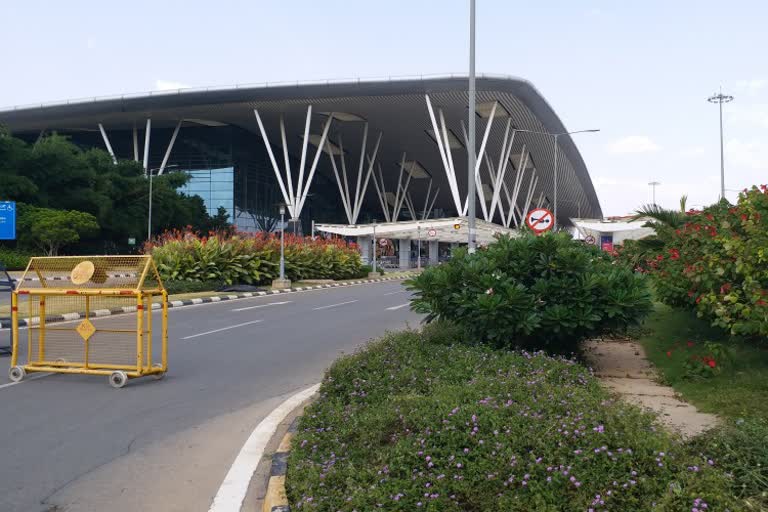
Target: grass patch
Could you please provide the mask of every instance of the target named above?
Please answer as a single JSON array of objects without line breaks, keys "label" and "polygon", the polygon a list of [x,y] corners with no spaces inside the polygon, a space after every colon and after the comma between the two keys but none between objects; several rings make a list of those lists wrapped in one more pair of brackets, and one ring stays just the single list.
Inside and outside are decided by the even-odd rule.
[{"label": "grass patch", "polygon": [[304,412],[289,460],[287,483],[289,499],[296,510],[339,511],[397,510],[472,511],[705,510],[742,510],[742,503],[731,493],[732,480],[704,450],[681,443],[658,427],[653,416],[609,396],[587,369],[572,360],[536,353],[496,351],[486,347],[457,345],[458,331],[450,326],[432,324],[422,333],[412,331],[390,334],[356,354],[339,359],[326,374],[318,400]]},{"label": "grass patch", "polygon": [[[692,313],[657,304],[654,312],[649,316],[639,337],[648,358],[660,371],[662,378],[685,398],[703,411],[714,413],[727,418],[758,418],[768,420],[768,345],[732,338],[721,330],[712,327]],[[692,355],[707,356],[711,351],[704,346],[708,341],[728,354],[716,362],[721,372],[706,378],[691,376],[685,365]],[[688,346],[688,341],[693,342],[693,346]]]},{"label": "grass patch", "polygon": [[[658,304],[649,317],[639,338],[649,359],[658,369],[662,378],[686,399],[701,410],[719,415],[723,420],[722,425],[692,441],[691,448],[707,452],[718,461],[719,466],[732,475],[732,492],[744,501],[749,510],[768,510],[768,394],[768,346],[755,341],[735,338],[701,320],[693,313]],[[690,372],[690,356],[707,356],[712,352],[720,352],[716,362],[720,371],[704,377]]]}]

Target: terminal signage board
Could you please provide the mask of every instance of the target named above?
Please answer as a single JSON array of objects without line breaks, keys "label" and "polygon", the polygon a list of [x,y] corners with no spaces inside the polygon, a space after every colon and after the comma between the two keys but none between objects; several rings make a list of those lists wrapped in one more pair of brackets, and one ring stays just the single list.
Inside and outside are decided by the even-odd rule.
[{"label": "terminal signage board", "polygon": [[613,236],[614,235],[611,234],[607,235],[601,235],[600,239],[601,241],[601,247],[603,251],[607,251],[609,252],[613,250]]},{"label": "terminal signage board", "polygon": [[0,240],[16,240],[16,203],[13,201],[0,201]]}]

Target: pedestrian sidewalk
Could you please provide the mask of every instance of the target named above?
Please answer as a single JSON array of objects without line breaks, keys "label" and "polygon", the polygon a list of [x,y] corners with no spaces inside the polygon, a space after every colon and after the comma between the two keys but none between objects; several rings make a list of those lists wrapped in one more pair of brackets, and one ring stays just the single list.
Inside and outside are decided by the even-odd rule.
[{"label": "pedestrian sidewalk", "polygon": [[715,426],[718,421],[717,416],[700,412],[692,405],[680,399],[673,388],[657,383],[658,376],[651,364],[646,358],[643,347],[638,343],[627,340],[589,340],[584,346],[586,358],[598,377],[605,386],[621,395],[627,401],[656,412],[663,423],[672,430],[681,434],[684,438],[693,437]]}]

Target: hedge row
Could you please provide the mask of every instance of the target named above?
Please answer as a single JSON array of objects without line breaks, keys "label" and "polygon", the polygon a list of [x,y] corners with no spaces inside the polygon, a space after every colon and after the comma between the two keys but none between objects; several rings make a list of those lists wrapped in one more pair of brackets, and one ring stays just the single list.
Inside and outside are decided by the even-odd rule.
[{"label": "hedge row", "polygon": [[[153,255],[162,279],[170,281],[216,281],[228,284],[267,284],[279,276],[280,238],[273,233],[259,233],[253,234],[221,232],[204,236],[188,229],[168,231],[144,246],[144,252]],[[360,256],[355,244],[349,244],[339,239],[315,239],[285,234],[285,268],[287,277],[292,280],[313,279],[344,279],[360,277],[364,271]]]}]

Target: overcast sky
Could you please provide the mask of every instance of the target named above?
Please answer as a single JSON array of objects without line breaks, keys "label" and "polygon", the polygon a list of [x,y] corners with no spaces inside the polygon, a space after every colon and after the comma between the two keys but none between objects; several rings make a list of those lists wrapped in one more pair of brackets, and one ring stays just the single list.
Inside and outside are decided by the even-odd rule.
[{"label": "overcast sky", "polygon": [[[687,193],[692,207],[715,202],[719,193],[718,108],[705,100],[720,87],[736,99],[725,108],[726,188],[734,190],[768,181],[768,2],[764,0],[734,0],[727,2],[704,0],[556,0],[536,2],[477,0],[477,72],[509,74],[529,79],[550,102],[569,130],[600,128],[601,133],[576,136],[606,215],[625,214],[651,199],[648,181],[659,181],[657,203],[675,208],[681,194]],[[129,2],[1,0],[0,61],[0,106],[155,89],[271,81],[467,72],[468,0],[385,0],[182,1],[134,0]]]}]

